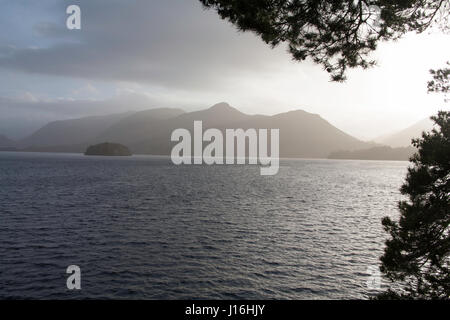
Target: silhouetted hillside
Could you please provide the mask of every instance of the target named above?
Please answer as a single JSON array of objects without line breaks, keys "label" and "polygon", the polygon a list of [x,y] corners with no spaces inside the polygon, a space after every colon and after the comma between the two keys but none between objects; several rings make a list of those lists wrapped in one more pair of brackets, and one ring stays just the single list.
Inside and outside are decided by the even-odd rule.
[{"label": "silhouetted hillside", "polygon": [[393,147],[404,147],[411,146],[411,140],[414,138],[420,138],[423,131],[430,131],[433,126],[433,122],[428,117],[411,126],[405,129],[393,134],[383,136],[378,138],[373,141],[379,143]]},{"label": "silhouetted hillside", "polygon": [[280,128],[280,155],[283,157],[302,157],[325,158],[333,151],[340,150],[353,150],[372,147],[370,143],[363,142],[349,135],[335,127],[318,115],[306,112],[301,110],[297,110],[268,117],[260,117],[247,122],[243,126],[250,127],[253,125],[258,128]]},{"label": "silhouetted hillside", "polygon": [[344,159],[367,160],[387,160],[408,161],[411,156],[418,150],[412,147],[397,148],[393,148],[386,146],[380,146],[372,148],[360,150],[350,151],[339,151],[331,153],[329,156],[330,159]]},{"label": "silhouetted hillside", "polygon": [[127,113],[115,114],[103,116],[94,116],[77,119],[64,120],[52,122],[46,125],[28,137],[20,141],[19,144],[22,148],[34,148],[60,146],[68,146],[73,145],[88,144],[95,140],[95,138],[111,126],[132,113],[128,112]]},{"label": "silhouetted hillside", "polygon": [[165,125],[165,120],[175,117],[184,113],[182,109],[160,108],[158,109],[154,109],[137,112],[121,119],[119,121],[108,128],[93,140],[92,142],[108,141],[116,141],[125,144],[134,144],[138,141],[140,141],[148,137],[152,137],[155,133],[160,131]]},{"label": "silhouetted hillside", "polygon": [[185,128],[193,132],[193,122],[200,119],[203,123],[203,130],[210,128],[216,128],[220,130],[241,128],[246,129],[252,128],[259,129],[280,129],[280,157],[291,157],[326,158],[331,152],[339,150],[354,150],[371,148],[373,144],[360,141],[333,126],[318,115],[299,110],[271,116],[261,115],[247,115],[225,103],[219,103],[207,109],[199,111],[186,113],[179,109],[161,108],[126,114],[87,118],[54,122],[47,125],[22,142],[27,146],[29,151],[63,150],[77,152],[91,144],[95,144],[104,141],[113,141],[127,145],[133,153],[163,155],[169,155],[174,144],[170,141],[171,133],[178,128]]},{"label": "silhouetted hillside", "polygon": [[154,134],[131,146],[134,153],[161,154],[169,154],[173,145],[170,141],[171,132],[178,128],[185,128],[192,132],[194,120],[201,120],[203,124],[203,130],[210,128],[216,128],[221,130],[237,128],[247,129],[252,128],[259,129],[263,128],[272,129],[280,129],[280,157],[295,157],[326,158],[332,151],[345,149],[352,150],[371,147],[371,144],[360,141],[336,128],[317,115],[299,110],[273,116],[255,115],[248,115],[241,112],[225,103],[220,103],[208,109],[184,114],[168,120],[160,130],[155,130]]}]

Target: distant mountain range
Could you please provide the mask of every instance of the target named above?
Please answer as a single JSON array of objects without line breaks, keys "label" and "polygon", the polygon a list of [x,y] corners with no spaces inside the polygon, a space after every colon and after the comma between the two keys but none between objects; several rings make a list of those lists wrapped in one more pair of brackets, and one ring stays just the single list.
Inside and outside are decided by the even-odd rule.
[{"label": "distant mountain range", "polygon": [[94,116],[77,119],[65,120],[51,122],[41,128],[29,136],[17,142],[17,145],[22,148],[37,147],[37,148],[44,147],[67,146],[87,143],[103,133],[106,130],[124,118],[130,116],[130,113],[124,113],[120,114],[116,114],[103,116]]},{"label": "distant mountain range", "polygon": [[[49,123],[27,137],[17,142],[12,141],[6,137],[0,135],[0,148],[10,148],[15,147],[25,151],[58,152],[84,152],[89,145],[105,142],[119,143],[127,146],[135,154],[169,155],[174,144],[170,140],[171,132],[178,128],[183,128],[193,131],[193,124],[195,120],[203,120],[203,130],[210,128],[224,129],[273,128],[280,129],[280,157],[326,158],[332,156],[342,158],[367,157],[371,154],[376,158],[387,160],[407,160],[411,151],[391,150],[383,148],[373,149],[380,146],[375,143],[361,141],[335,127],[318,115],[299,110],[282,113],[273,116],[245,114],[225,103],[220,103],[204,110],[187,113],[180,109],[170,108],[161,108],[142,111],[57,121]],[[376,155],[370,152],[359,154],[356,150],[375,150]],[[404,159],[400,155],[407,155]]]},{"label": "distant mountain range", "polygon": [[429,131],[433,128],[433,124],[432,119],[426,118],[405,129],[395,133],[388,135],[381,136],[375,139],[374,138],[374,142],[390,146],[395,148],[402,147],[407,147],[411,145],[411,140],[414,138],[420,138],[423,131]]}]

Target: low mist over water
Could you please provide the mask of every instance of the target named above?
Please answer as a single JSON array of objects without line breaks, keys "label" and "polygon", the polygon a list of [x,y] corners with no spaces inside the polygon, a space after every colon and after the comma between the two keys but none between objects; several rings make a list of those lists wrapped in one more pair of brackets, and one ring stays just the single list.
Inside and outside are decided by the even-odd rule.
[{"label": "low mist over water", "polygon": [[[365,298],[374,292],[367,288],[367,268],[378,265],[386,234],[382,231],[381,218],[386,215],[397,216],[396,205],[401,196],[398,190],[406,174],[407,162],[346,161],[332,160],[281,160],[279,174],[268,177],[259,175],[259,166],[174,166],[166,157],[136,156],[125,158],[86,157],[76,154],[0,153],[0,261],[0,298],[108,298],[189,299],[194,298],[247,299],[318,299]],[[72,264],[80,266],[82,274],[81,291],[67,292],[65,269]]]}]

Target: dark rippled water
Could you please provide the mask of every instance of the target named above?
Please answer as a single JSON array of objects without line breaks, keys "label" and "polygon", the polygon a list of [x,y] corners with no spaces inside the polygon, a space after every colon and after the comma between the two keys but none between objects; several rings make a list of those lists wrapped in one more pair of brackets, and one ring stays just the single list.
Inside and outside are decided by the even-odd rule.
[{"label": "dark rippled water", "polygon": [[[40,298],[201,299],[320,299],[365,298],[373,292],[366,287],[368,265],[377,265],[385,236],[379,220],[386,215],[396,216],[396,203],[401,197],[398,191],[406,172],[407,162],[338,161],[326,160],[284,160],[277,176],[260,176],[257,166],[173,166],[167,158],[137,156],[126,158],[85,157],[81,155],[0,152],[0,298]],[[81,291],[69,291],[66,287],[66,267],[74,264],[81,267]]]}]

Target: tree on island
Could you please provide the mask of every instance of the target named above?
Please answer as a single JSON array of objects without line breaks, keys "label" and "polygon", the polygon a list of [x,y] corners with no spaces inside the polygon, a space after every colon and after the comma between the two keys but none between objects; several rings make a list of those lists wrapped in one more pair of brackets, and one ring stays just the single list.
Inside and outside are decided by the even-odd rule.
[{"label": "tree on island", "polygon": [[365,69],[376,64],[369,56],[376,49],[379,42],[385,40],[394,40],[411,31],[421,33],[433,25],[438,25],[443,31],[448,29],[447,21],[450,10],[450,0],[301,0],[200,0],[204,7],[215,9],[222,19],[226,19],[235,25],[241,31],[252,31],[261,37],[263,41],[273,47],[285,42],[294,60],[302,61],[309,57],[316,63],[321,65],[330,74],[333,81],[344,81],[347,69],[361,67]]},{"label": "tree on island", "polygon": [[128,147],[118,143],[114,143],[104,142],[106,143],[95,144],[97,145],[92,145],[88,147],[85,153],[85,155],[90,156],[131,156],[132,154],[128,148]]}]

